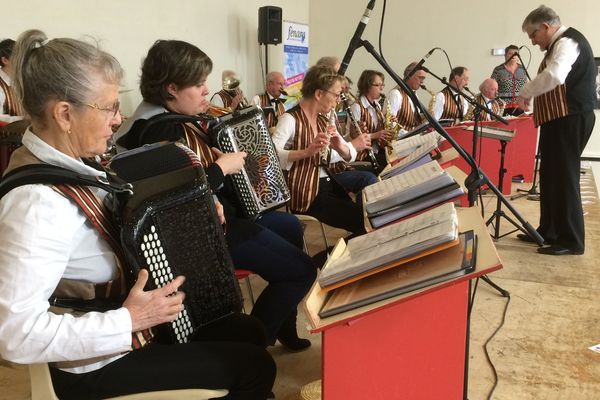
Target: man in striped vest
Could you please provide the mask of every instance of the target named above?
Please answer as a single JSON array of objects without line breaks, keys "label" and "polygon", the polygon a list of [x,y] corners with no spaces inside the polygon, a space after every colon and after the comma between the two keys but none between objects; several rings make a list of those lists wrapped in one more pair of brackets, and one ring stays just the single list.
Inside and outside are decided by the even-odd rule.
[{"label": "man in striped vest", "polygon": [[17,100],[12,89],[10,76],[12,73],[12,69],[10,59],[15,42],[13,39],[5,39],[0,42],[0,121],[8,123],[14,122],[23,119],[20,105]]},{"label": "man in striped vest", "polygon": [[[479,87],[480,93],[475,96],[475,101],[479,104],[484,106],[491,110],[495,115],[501,115],[503,111],[503,104],[497,99],[498,89],[498,83],[493,78],[486,78]],[[487,112],[481,112],[478,121],[489,121],[493,119]],[[470,119],[474,119],[473,110],[472,108],[468,114]]]},{"label": "man in striped vest", "polygon": [[[421,117],[419,114],[419,110],[414,104],[406,92],[398,86],[397,86],[389,92],[386,101],[393,115],[397,116],[397,123],[404,129],[409,131],[421,123]],[[404,78],[408,87],[415,92],[421,87],[426,77],[425,71],[420,66],[407,80],[407,77],[411,72],[417,66],[418,62],[412,62],[404,69]]]},{"label": "man in striped vest", "polygon": [[210,100],[210,103],[221,108],[227,108],[233,111],[247,107],[247,101],[244,96],[244,94],[240,87],[240,79],[234,71],[229,70],[225,70],[222,74],[223,89],[215,93]]},{"label": "man in striped vest", "polygon": [[[583,254],[585,246],[584,223],[580,192],[580,157],[593,130],[595,119],[593,109],[596,101],[595,80],[597,73],[592,50],[586,38],[577,30],[563,26],[555,11],[545,6],[540,6],[527,16],[522,25],[522,29],[529,37],[534,45],[538,45],[546,53],[535,78],[524,87],[517,99],[518,106],[528,111],[530,100],[534,100],[533,114],[536,125],[540,127],[539,151],[541,156],[540,173],[540,224],[537,230],[549,246],[538,248],[539,253],[552,255]],[[520,235],[520,239],[528,241],[528,236]]]},{"label": "man in striped vest", "polygon": [[466,67],[459,66],[452,69],[448,81],[449,86],[444,89],[436,95],[433,115],[437,119],[449,119],[461,121],[463,120],[468,109],[468,103],[459,93],[469,84],[470,72]]},{"label": "man in striped vest", "polygon": [[285,100],[282,96],[286,96],[287,94],[284,90],[285,80],[283,74],[277,71],[272,71],[267,74],[266,81],[266,89],[265,93],[255,95],[252,100],[252,104],[260,107],[265,111],[265,115],[267,120],[268,128],[276,126],[279,116],[286,112],[284,104]]}]

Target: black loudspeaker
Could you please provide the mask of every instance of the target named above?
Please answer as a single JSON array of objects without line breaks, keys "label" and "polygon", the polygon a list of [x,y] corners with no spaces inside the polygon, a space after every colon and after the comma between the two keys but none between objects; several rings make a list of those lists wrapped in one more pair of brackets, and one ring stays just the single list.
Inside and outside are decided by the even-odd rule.
[{"label": "black loudspeaker", "polygon": [[259,44],[279,44],[282,40],[282,8],[274,6],[264,6],[259,8],[258,17],[258,40]]}]

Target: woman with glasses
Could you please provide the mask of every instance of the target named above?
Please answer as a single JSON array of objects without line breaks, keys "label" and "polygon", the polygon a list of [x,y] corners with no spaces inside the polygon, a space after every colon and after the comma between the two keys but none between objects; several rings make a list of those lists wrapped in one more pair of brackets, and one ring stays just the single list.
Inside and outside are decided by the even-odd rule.
[{"label": "woman with glasses", "polygon": [[[380,167],[374,172],[379,173],[387,164],[384,148],[393,135],[393,131],[385,129],[385,118],[381,108],[380,101],[385,88],[383,73],[373,70],[363,70],[357,84],[359,100],[350,108],[356,119],[360,122],[362,130],[370,135],[371,140],[373,144],[373,151]],[[362,151],[356,159],[363,160],[367,159],[367,151]],[[357,130],[350,128],[351,136],[354,137],[360,133],[355,132]]]},{"label": "woman with glasses", "polygon": [[355,160],[357,151],[371,146],[367,135],[359,135],[350,143],[345,141],[337,130],[335,120],[335,108],[340,100],[343,77],[337,74],[331,67],[324,65],[315,65],[308,70],[302,85],[302,98],[299,104],[280,117],[272,138],[277,149],[282,168],[287,171],[287,181],[291,194],[289,205],[293,213],[310,215],[331,226],[344,229],[355,234],[365,233],[362,212],[362,205],[354,202],[348,195],[343,187],[334,179],[335,174],[345,169],[346,163]]},{"label": "woman with glasses", "polygon": [[[92,215],[107,215],[102,202],[106,193],[99,189],[75,185],[68,192],[60,185],[29,184],[12,189],[0,201],[0,236],[3,240],[0,256],[0,357],[21,364],[49,363],[54,390],[60,399],[97,399],[150,391],[200,388],[229,389],[228,399],[265,399],[271,390],[275,375],[275,364],[265,349],[264,332],[259,322],[244,314],[235,314],[199,332],[192,342],[181,344],[159,344],[152,339],[151,328],[174,320],[181,310],[184,293],[178,290],[185,278],[180,276],[159,289],[143,291],[149,273],[142,268],[134,285],[129,291],[121,285],[121,251],[116,244],[104,239],[104,234],[119,234],[109,229],[91,225]],[[23,146],[13,153],[9,169],[41,163],[63,167],[83,175],[105,177],[105,172],[87,165],[83,160],[104,153],[112,133],[111,127],[120,123],[118,92],[123,73],[121,66],[112,56],[87,43],[65,38],[49,40],[44,33],[34,30],[22,34],[16,44],[13,58],[15,91],[32,122],[23,137]],[[67,309],[50,308],[49,299],[52,294],[89,300],[102,293],[121,302],[121,307],[110,311],[77,313]],[[94,204],[94,212],[83,207],[73,193],[86,193],[86,204]]]},{"label": "woman with glasses", "polygon": [[224,207],[227,233],[226,240],[235,267],[251,270],[269,283],[253,305],[251,314],[262,322],[266,329],[268,344],[274,345],[277,339],[289,351],[300,351],[308,349],[312,343],[307,339],[298,337],[296,326],[297,307],[312,285],[316,277],[316,269],[310,257],[303,252],[303,229],[297,218],[289,213],[274,211],[268,212],[255,222],[243,217],[230,186],[224,186],[224,177],[241,169],[244,164],[245,152],[224,154],[213,148],[204,127],[197,123],[185,123],[161,122],[151,125],[146,131],[142,141],[139,136],[152,116],[167,113],[194,116],[207,111],[209,104],[207,97],[209,91],[206,80],[212,69],[212,61],[202,50],[187,42],[175,40],[159,40],[150,48],[142,66],[140,88],[144,101],[140,104],[132,117],[127,120],[116,134],[118,145],[131,149],[147,143],[170,141],[183,141],[198,155],[206,172],[209,184]]}]

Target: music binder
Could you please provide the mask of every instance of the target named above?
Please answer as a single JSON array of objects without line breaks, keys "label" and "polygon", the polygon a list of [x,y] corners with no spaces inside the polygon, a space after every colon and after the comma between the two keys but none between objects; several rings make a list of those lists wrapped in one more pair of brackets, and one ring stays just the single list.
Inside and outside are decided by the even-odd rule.
[{"label": "music binder", "polygon": [[[515,130],[503,128],[488,126],[480,126],[478,129],[481,136],[499,140],[508,142],[512,140],[515,134]],[[474,131],[474,126],[470,126],[465,129],[470,131]]]},{"label": "music binder", "polygon": [[320,286],[327,291],[342,286],[351,282],[444,249],[458,244],[458,228],[456,211],[452,203],[447,203],[418,215],[352,239],[346,245],[342,238],[338,244],[343,250],[340,257],[328,261],[323,268],[318,279]]},{"label": "music binder", "polygon": [[368,215],[373,215],[379,212],[407,203],[436,190],[452,185],[455,181],[446,171],[442,169],[437,161],[430,161],[424,165],[395,176],[383,181],[377,182],[364,188],[363,195],[364,207]]},{"label": "music binder", "polygon": [[396,296],[441,283],[472,272],[476,267],[477,235],[471,230],[460,234],[460,245],[426,256],[403,265],[357,281],[329,292],[318,314],[320,318],[325,318]]}]

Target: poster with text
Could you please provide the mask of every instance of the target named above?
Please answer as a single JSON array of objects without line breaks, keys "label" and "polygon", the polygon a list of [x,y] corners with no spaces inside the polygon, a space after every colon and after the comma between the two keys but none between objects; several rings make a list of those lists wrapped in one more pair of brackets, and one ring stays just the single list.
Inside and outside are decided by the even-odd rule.
[{"label": "poster with text", "polygon": [[300,90],[304,76],[308,68],[308,46],[309,48],[308,33],[309,29],[308,25],[288,21],[284,21],[283,25],[284,65],[284,73],[286,90],[288,94],[288,98],[285,104],[287,110],[296,105],[301,95]]}]

